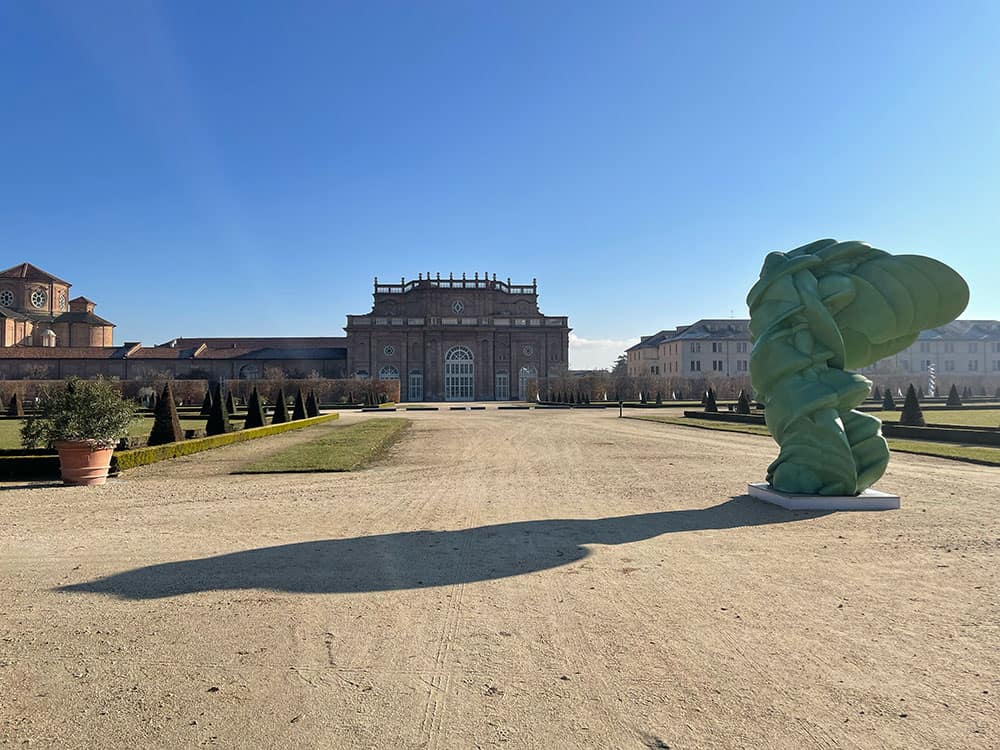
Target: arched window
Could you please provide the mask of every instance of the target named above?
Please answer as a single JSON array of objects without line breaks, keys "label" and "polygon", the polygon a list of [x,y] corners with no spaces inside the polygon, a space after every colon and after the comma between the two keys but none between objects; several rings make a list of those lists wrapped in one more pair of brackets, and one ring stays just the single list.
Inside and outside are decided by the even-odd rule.
[{"label": "arched window", "polygon": [[398,368],[391,366],[385,366],[380,369],[378,377],[379,380],[399,380],[400,376]]},{"label": "arched window", "polygon": [[239,379],[256,379],[260,377],[259,369],[256,364],[246,364],[241,367],[239,371]]},{"label": "arched window", "polygon": [[537,377],[537,370],[533,367],[521,367],[519,374],[519,379],[518,383],[519,387],[519,391],[518,395],[521,400],[527,400],[527,389],[528,381]]},{"label": "arched window", "polygon": [[471,350],[463,346],[457,346],[450,349],[445,355],[445,398],[449,401],[471,400],[475,398],[474,391],[474,357]]}]

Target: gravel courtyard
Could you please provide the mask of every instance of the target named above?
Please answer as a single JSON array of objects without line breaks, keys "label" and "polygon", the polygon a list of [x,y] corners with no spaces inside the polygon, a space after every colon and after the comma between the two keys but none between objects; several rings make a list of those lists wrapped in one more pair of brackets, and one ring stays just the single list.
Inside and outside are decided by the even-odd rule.
[{"label": "gravel courtyard", "polygon": [[135,470],[102,488],[0,486],[0,746],[78,748],[786,748],[995,748],[1000,746],[1000,513],[1000,470],[897,453],[879,487],[903,495],[903,510],[883,513],[812,514],[784,512],[745,497],[746,482],[759,480],[777,448],[767,439],[617,418],[617,411],[503,412],[412,412],[413,426],[383,462],[354,474],[231,476],[228,472],[267,453],[336,427],[318,427]]}]

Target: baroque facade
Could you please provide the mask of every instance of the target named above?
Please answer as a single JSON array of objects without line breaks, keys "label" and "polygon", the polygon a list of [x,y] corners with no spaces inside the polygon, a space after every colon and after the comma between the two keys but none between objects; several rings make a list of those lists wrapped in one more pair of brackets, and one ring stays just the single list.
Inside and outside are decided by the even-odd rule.
[{"label": "baroque facade", "polygon": [[402,401],[451,401],[524,399],[531,378],[565,375],[568,369],[569,326],[567,316],[546,316],[539,311],[537,283],[515,284],[476,274],[471,278],[443,278],[420,274],[416,280],[401,279],[399,284],[384,284],[375,279],[372,310],[368,314],[347,316],[348,370],[356,376],[400,380]]}]

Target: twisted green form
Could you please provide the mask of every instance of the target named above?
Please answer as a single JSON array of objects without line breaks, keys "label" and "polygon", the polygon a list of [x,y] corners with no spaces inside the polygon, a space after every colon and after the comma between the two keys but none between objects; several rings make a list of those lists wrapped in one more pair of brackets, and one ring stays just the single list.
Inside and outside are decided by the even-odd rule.
[{"label": "twisted green form", "polygon": [[885,471],[890,456],[878,419],[854,410],[869,394],[872,382],[848,369],[864,367],[911,346],[921,330],[941,326],[955,319],[968,305],[969,286],[953,269],[931,258],[908,255],[894,256],[861,242],[823,239],[784,253],[768,253],[758,281],[749,292],[750,328],[754,342],[750,363],[751,380],[759,399],[764,401],[767,426],[780,447],[779,457],[768,467],[767,480],[777,490],[788,493],[855,496],[871,486]]}]

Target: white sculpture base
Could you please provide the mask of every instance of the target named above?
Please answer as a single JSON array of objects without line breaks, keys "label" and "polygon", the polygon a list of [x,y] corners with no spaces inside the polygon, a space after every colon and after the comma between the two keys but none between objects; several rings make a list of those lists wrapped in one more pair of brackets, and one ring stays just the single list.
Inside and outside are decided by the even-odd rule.
[{"label": "white sculpture base", "polygon": [[858,496],[830,496],[783,493],[772,488],[766,483],[749,483],[748,490],[750,496],[779,506],[789,510],[845,511],[856,510],[891,510],[900,508],[900,497],[872,489],[868,489]]}]

